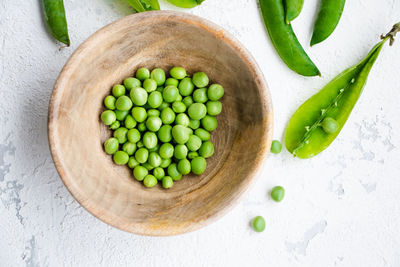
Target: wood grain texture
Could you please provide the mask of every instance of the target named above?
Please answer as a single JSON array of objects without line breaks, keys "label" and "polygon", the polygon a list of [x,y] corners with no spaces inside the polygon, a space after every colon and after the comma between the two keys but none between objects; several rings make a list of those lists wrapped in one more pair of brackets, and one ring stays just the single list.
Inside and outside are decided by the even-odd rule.
[{"label": "wood grain texture", "polygon": [[[167,11],[153,11],[128,16],[105,27],[94,34],[75,51],[65,66],[56,82],[50,102],[48,132],[51,151],[56,167],[65,185],[80,204],[96,217],[117,228],[142,235],[173,235],[195,230],[211,222],[226,212],[248,188],[261,164],[270,150],[273,117],[271,100],[266,83],[260,70],[252,57],[234,37],[218,26],[198,17],[183,13]],[[205,71],[212,81],[224,85],[223,111],[218,117],[218,128],[212,134],[212,141],[215,145],[215,155],[207,160],[207,171],[201,176],[190,175],[175,183],[173,189],[165,190],[158,186],[148,189],[134,179],[129,167],[113,165],[112,158],[103,151],[102,143],[111,133],[99,120],[103,99],[109,93],[113,85],[132,75],[137,68],[144,66],[149,68],[160,67],[166,70],[175,65],[185,67],[191,75],[197,71]]]}]

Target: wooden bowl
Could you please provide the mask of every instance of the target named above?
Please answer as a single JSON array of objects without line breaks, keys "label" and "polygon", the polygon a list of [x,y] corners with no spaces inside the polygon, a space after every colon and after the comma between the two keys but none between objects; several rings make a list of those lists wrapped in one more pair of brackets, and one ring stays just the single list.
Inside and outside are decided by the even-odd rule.
[{"label": "wooden bowl", "polygon": [[[246,190],[270,148],[272,128],[272,109],[270,96],[263,75],[252,57],[234,37],[213,23],[189,14],[167,11],[155,11],[128,16],[105,27],[94,34],[75,51],[63,69],[55,85],[50,102],[48,132],[51,151],[55,165],[65,185],[80,204],[100,220],[120,229],[141,235],[173,235],[195,230],[211,222],[228,210]],[[224,85],[223,111],[218,117],[218,127],[212,134],[212,141],[215,145],[215,155],[207,160],[207,170],[202,176],[190,175],[175,183],[172,189],[167,190],[158,186],[148,189],[134,179],[132,172],[127,166],[116,166],[111,157],[104,152],[102,144],[112,133],[99,121],[104,97],[109,94],[112,86],[133,75],[136,69],[143,66],[150,68],[159,67],[167,70],[173,66],[184,66],[191,75],[196,71],[205,71],[212,82]]]}]

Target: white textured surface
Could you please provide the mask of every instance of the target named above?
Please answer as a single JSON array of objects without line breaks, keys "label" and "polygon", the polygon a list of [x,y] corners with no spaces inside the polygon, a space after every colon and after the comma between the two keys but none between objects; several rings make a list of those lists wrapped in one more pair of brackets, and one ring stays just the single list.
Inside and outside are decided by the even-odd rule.
[{"label": "white textured surface", "polygon": [[[160,238],[142,237],[123,232],[106,225],[89,214],[72,198],[57,175],[50,156],[47,139],[47,111],[50,94],[57,75],[74,49],[91,34],[103,26],[131,12],[122,0],[65,0],[72,47],[60,51],[44,29],[38,1],[2,0],[0,4],[0,246],[0,266],[220,266],[400,266],[400,198],[400,127],[399,84],[400,41],[390,48],[386,47],[374,67],[363,95],[344,129],[330,148],[315,158],[305,161],[292,158],[287,152],[271,156],[265,164],[256,184],[230,213],[215,223],[198,231],[180,236]],[[348,0],[341,22],[332,37],[325,42],[307,50],[323,73],[323,78],[304,78],[290,71],[278,58],[265,32],[255,0],[206,0],[203,5],[188,12],[204,17],[222,26],[234,35],[249,49],[260,65],[270,86],[275,110],[275,138],[281,139],[288,119],[297,107],[343,69],[358,62],[378,40],[379,35],[388,31],[392,25],[400,19],[400,0]],[[309,42],[318,1],[308,0],[300,16],[293,24],[302,44]],[[268,198],[268,190],[279,183],[288,191],[285,200],[278,204]],[[267,223],[266,232],[256,233],[249,228],[249,220],[255,215],[263,215]],[[170,5],[161,2],[164,9],[175,9]]]}]

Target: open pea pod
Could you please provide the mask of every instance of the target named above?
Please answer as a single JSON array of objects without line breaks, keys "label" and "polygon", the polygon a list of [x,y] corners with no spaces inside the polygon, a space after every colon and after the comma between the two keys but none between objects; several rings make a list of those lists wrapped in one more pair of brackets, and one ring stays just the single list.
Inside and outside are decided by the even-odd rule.
[{"label": "open pea pod", "polygon": [[[392,45],[394,35],[400,30],[400,22],[393,27],[391,32],[384,36],[382,41],[378,43],[360,63],[346,70],[337,76],[316,94],[309,99],[299,107],[290,120],[287,127],[285,137],[285,144],[288,151],[300,158],[309,158],[318,154],[328,147],[334,140],[340,132],[359,98],[366,83],[368,75],[380,52],[383,46],[388,39]],[[321,126],[322,121],[328,117],[336,120],[338,128],[334,133],[327,133]]]}]

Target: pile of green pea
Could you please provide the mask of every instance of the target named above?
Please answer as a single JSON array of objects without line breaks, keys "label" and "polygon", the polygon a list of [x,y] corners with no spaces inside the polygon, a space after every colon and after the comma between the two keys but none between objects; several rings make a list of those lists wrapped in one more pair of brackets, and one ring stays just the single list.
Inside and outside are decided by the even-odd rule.
[{"label": "pile of green pea", "polygon": [[191,78],[183,67],[174,67],[169,71],[170,77],[166,78],[166,73],[160,68],[156,68],[151,71],[145,67],[137,70],[134,77],[129,77],[123,81],[123,85],[119,84],[113,86],[111,94],[105,97],[104,104],[106,110],[101,113],[101,121],[113,131],[113,136],[104,142],[104,149],[106,153],[113,156],[113,161],[119,165],[126,165],[133,170],[133,176],[147,187],[154,187],[160,180],[163,188],[171,188],[174,182],[191,172],[199,176],[205,171],[207,164],[206,159],[214,155],[214,146],[210,139],[210,133],[217,128],[217,121],[216,116],[222,112],[222,104],[219,100],[224,96],[224,88],[218,84],[209,84],[209,77],[203,72],[195,72]]}]

